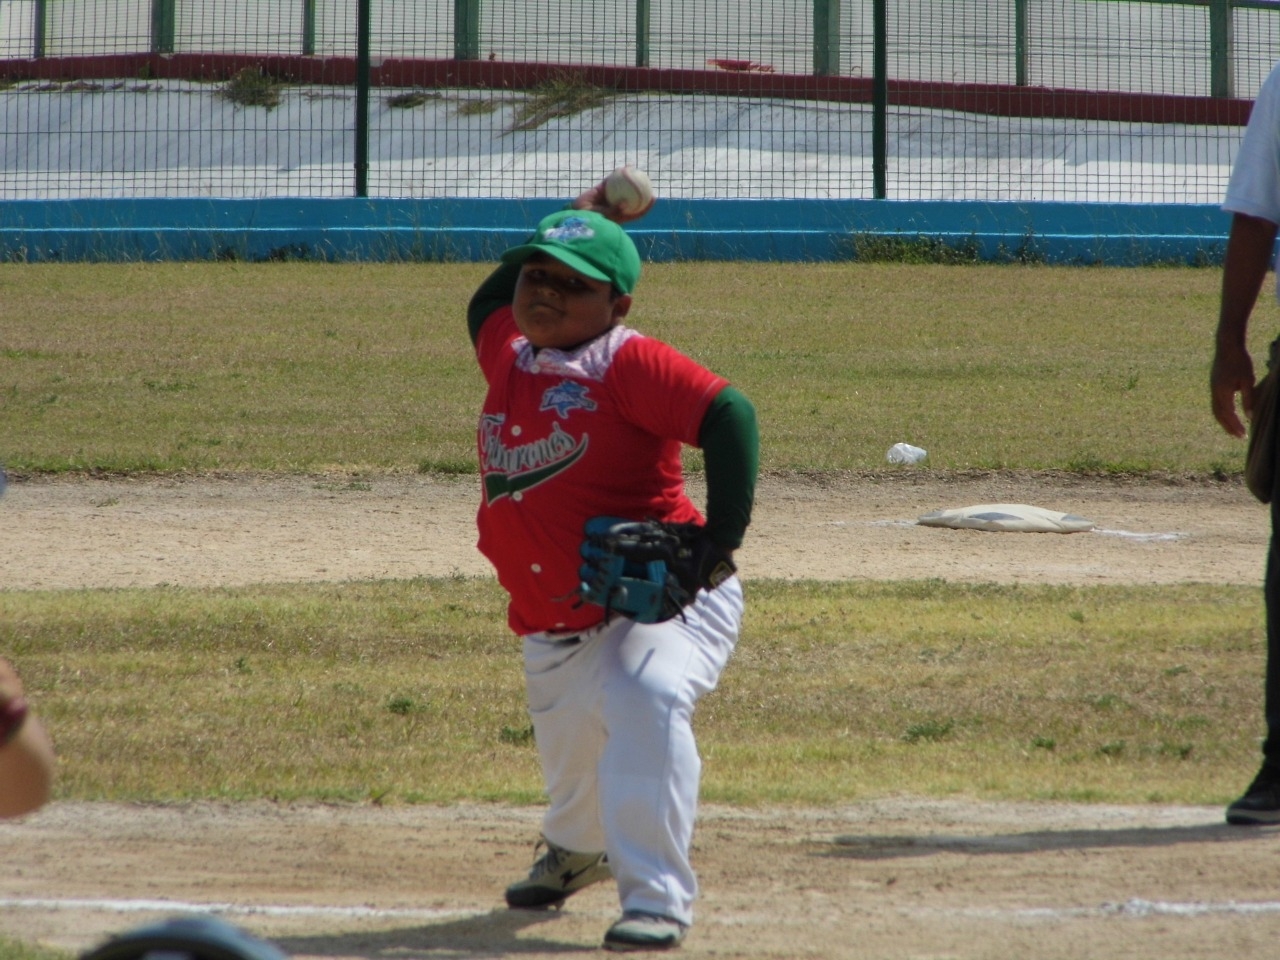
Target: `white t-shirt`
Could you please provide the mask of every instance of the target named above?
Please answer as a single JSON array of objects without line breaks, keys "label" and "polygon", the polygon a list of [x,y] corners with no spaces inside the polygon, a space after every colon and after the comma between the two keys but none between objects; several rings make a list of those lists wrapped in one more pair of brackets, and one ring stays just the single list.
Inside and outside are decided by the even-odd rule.
[{"label": "white t-shirt", "polygon": [[[1280,225],[1280,63],[1277,63],[1265,80],[1254,103],[1248,124],[1235,161],[1223,204],[1223,209],[1234,214],[1238,213],[1263,219]],[[1277,299],[1280,300],[1280,273],[1277,277]]]}]

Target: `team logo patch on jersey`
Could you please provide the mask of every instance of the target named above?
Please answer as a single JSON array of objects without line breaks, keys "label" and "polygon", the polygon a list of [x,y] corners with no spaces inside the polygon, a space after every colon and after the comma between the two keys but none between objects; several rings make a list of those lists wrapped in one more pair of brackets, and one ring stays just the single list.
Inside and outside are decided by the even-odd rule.
[{"label": "team logo patch on jersey", "polygon": [[554,410],[560,419],[567,419],[573,409],[595,410],[598,406],[588,395],[589,389],[581,384],[566,380],[547,390],[543,395],[539,411]]}]

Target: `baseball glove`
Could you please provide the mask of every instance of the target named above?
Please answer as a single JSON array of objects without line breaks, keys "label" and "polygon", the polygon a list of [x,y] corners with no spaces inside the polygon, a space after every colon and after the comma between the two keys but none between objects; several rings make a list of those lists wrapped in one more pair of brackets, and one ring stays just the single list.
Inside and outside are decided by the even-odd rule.
[{"label": "baseball glove", "polygon": [[596,517],[587,522],[580,552],[585,562],[581,565],[579,594],[584,601],[604,607],[607,613],[618,613],[642,623],[664,622],[682,614],[684,608],[694,600],[699,589],[713,589],[737,571],[729,553],[708,538],[703,527],[696,524],[671,524],[652,520],[632,521],[616,517]]}]

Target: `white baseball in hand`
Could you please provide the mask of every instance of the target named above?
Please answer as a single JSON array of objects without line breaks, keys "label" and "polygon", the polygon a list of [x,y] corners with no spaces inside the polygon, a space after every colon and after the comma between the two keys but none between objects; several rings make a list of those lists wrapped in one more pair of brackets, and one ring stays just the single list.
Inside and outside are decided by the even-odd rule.
[{"label": "white baseball in hand", "polygon": [[647,212],[655,202],[655,196],[649,178],[645,172],[631,165],[624,165],[611,172],[605,180],[605,198],[609,205],[616,208],[625,216],[638,216]]}]

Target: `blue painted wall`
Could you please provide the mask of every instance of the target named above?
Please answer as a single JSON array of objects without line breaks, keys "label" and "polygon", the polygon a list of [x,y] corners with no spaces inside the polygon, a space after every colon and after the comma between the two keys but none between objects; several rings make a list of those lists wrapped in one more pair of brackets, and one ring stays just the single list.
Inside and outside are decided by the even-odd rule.
[{"label": "blue painted wall", "polygon": [[[1230,218],[1215,205],[980,202],[968,201],[662,200],[647,217],[627,227],[647,260],[732,260],[821,261],[854,259],[864,238],[924,239],[968,250],[987,260],[1029,259],[1052,263],[1127,265],[1177,262],[1214,265],[1222,261]],[[278,259],[492,261],[506,247],[524,238],[540,217],[565,205],[555,200],[441,199],[168,199],[28,201],[0,201],[0,261],[126,261],[236,259],[250,261]]]}]

